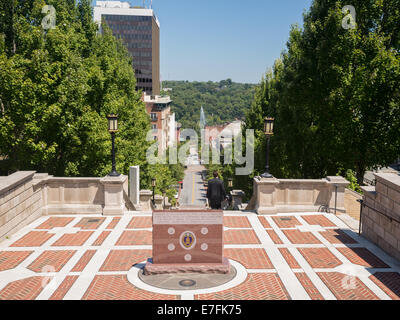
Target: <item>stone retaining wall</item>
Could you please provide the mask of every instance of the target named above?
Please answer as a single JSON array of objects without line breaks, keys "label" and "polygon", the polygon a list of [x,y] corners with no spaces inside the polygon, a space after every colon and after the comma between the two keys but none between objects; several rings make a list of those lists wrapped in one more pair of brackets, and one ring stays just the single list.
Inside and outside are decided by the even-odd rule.
[{"label": "stone retaining wall", "polygon": [[388,253],[400,260],[400,176],[394,174],[384,173],[375,174],[376,180],[376,187],[362,187],[364,194],[364,204],[362,214],[362,235],[380,247]]}]

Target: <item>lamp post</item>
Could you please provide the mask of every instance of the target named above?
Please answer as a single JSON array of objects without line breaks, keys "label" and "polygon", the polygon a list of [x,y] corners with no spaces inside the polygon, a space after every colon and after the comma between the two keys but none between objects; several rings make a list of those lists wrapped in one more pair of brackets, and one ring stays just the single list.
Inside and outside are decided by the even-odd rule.
[{"label": "lamp post", "polygon": [[271,137],[274,133],[274,118],[272,118],[267,117],[264,121],[264,132],[267,138],[266,159],[266,172],[260,176],[263,178],[273,178],[269,171],[269,159],[270,139]]},{"label": "lamp post", "polygon": [[155,204],[155,192],[156,182],[156,178],[152,178],[152,182],[153,194],[153,199],[152,201],[154,206]]},{"label": "lamp post", "polygon": [[108,122],[108,131],[110,132],[112,140],[112,170],[109,175],[109,176],[114,177],[119,177],[121,174],[116,171],[115,151],[115,134],[119,131],[118,128],[118,116],[114,114],[110,114],[112,115],[107,116]]}]

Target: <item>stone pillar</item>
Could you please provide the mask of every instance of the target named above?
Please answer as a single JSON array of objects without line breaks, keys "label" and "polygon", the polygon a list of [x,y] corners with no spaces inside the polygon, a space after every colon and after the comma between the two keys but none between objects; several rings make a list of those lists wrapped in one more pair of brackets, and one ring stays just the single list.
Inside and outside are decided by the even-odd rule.
[{"label": "stone pillar", "polygon": [[345,190],[349,183],[346,179],[340,176],[329,176],[331,177],[327,177],[328,186],[329,186],[331,196],[329,204],[330,210],[334,210],[335,206],[336,192],[336,186],[337,188],[337,211],[344,213],[346,213],[346,210],[344,204],[344,200]]},{"label": "stone pillar", "polygon": [[100,180],[104,188],[104,201],[103,216],[112,216],[123,215],[125,210],[125,204],[123,196],[124,189],[124,185],[129,177],[122,175],[118,177],[111,177],[107,176]]},{"label": "stone pillar", "polygon": [[277,210],[275,207],[274,195],[276,187],[280,182],[275,178],[265,179],[267,178],[254,178],[254,187],[256,198],[255,210],[259,214],[276,214]]},{"label": "stone pillar", "polygon": [[138,166],[132,166],[131,168],[130,166],[129,177],[129,197],[132,203],[135,207],[140,205],[140,167]]},{"label": "stone pillar", "polygon": [[243,198],[245,195],[245,193],[241,190],[235,190],[231,191],[232,200],[232,204],[233,210],[241,210],[241,206],[242,204]]},{"label": "stone pillar", "polygon": [[152,191],[148,190],[141,190],[140,193],[140,210],[143,211],[150,211],[153,209],[151,209]]},{"label": "stone pillar", "polygon": [[156,210],[163,210],[163,196],[159,195],[155,195],[155,205],[153,209]]}]

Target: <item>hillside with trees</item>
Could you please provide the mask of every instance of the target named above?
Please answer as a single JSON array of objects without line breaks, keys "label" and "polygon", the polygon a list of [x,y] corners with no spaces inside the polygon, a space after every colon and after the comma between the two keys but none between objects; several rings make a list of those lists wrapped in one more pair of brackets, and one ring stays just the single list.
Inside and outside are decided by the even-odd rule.
[{"label": "hillside with trees", "polygon": [[197,129],[200,118],[200,110],[203,105],[206,116],[207,124],[212,125],[233,121],[236,119],[244,119],[246,113],[249,109],[254,96],[254,90],[257,85],[249,84],[235,83],[230,79],[217,82],[163,81],[163,88],[170,88],[173,90],[164,93],[171,96],[173,101],[172,108],[176,115],[178,120],[183,126],[183,128],[190,128]]}]

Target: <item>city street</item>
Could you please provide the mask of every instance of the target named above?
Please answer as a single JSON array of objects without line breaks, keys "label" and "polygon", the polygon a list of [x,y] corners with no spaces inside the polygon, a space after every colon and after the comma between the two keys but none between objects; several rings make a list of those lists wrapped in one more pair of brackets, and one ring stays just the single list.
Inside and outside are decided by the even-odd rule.
[{"label": "city street", "polygon": [[200,165],[192,165],[187,168],[185,172],[185,176],[183,185],[183,189],[180,196],[180,201],[181,209],[188,208],[205,208],[206,202],[206,189],[205,189],[201,174],[205,167]]}]

